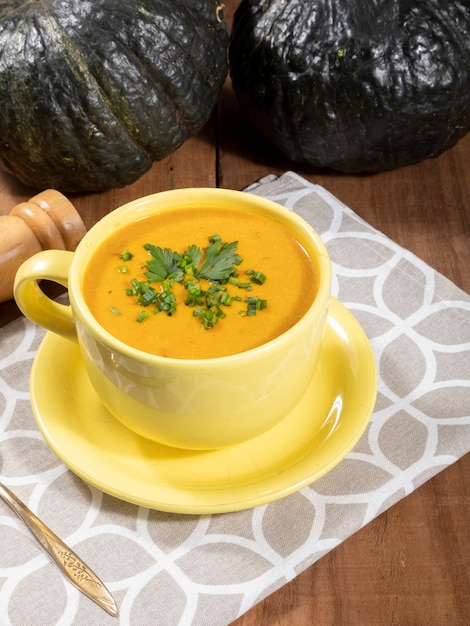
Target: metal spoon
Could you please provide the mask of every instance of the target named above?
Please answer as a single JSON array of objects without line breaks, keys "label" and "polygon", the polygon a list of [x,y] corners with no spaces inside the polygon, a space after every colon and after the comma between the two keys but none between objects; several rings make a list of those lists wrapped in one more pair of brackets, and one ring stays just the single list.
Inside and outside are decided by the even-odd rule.
[{"label": "metal spoon", "polygon": [[4,485],[0,481],[0,496],[5,502],[27,526],[40,544],[67,577],[78,589],[112,616],[118,616],[118,611],[115,601],[103,583],[75,553],[65,544],[20,500]]}]

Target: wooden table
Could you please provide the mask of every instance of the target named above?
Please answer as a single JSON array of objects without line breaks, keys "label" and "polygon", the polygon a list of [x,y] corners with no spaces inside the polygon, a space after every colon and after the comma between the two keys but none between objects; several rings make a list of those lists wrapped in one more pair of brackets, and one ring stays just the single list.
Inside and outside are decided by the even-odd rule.
[{"label": "wooden table", "polygon": [[[470,622],[470,456],[469,454],[393,507],[237,621],[235,626],[444,626],[467,626]],[[423,259],[466,291],[470,293],[470,135],[441,157],[395,171],[372,175],[351,176],[299,166],[285,160],[250,130],[241,118],[228,80],[217,109],[210,122],[199,136],[188,141],[175,153],[158,164],[133,185],[103,193],[69,196],[81,214],[87,227],[112,209],[135,198],[162,190],[191,186],[214,186],[242,189],[266,174],[294,170],[309,180],[322,185],[374,226]],[[5,174],[0,174],[0,214],[9,212],[16,203],[26,200],[39,191],[27,188]],[[0,327],[20,314],[13,302],[0,304]],[[229,0],[227,4],[230,16],[237,1]]]}]

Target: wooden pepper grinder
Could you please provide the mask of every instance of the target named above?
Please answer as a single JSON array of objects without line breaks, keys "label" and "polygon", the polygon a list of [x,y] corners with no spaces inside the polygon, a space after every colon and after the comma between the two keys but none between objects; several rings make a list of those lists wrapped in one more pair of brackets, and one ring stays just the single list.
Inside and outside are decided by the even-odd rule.
[{"label": "wooden pepper grinder", "polygon": [[8,215],[0,215],[0,302],[13,298],[13,285],[16,271],[25,260],[41,250],[50,249],[74,250],[86,232],[86,228],[79,214],[71,202],[57,190],[48,189],[34,196],[27,202],[20,203],[13,208]]}]

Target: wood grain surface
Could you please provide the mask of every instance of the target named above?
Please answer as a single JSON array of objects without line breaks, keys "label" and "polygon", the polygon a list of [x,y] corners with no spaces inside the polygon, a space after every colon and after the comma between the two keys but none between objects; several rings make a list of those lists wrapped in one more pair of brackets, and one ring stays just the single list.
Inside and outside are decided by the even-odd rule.
[{"label": "wood grain surface", "polygon": [[[315,564],[236,621],[235,626],[468,626],[470,622],[470,455],[467,455],[387,511]],[[470,135],[440,157],[393,171],[371,175],[347,175],[300,166],[286,160],[249,128],[241,117],[228,79],[220,102],[211,120],[198,136],[188,141],[174,154],[155,164],[147,174],[130,186],[101,193],[68,196],[88,227],[109,211],[126,202],[147,194],[180,187],[203,186],[242,189],[262,176],[293,170],[311,181],[322,185],[375,227],[420,257],[463,289],[470,293]],[[0,174],[0,215],[8,213],[15,204],[26,200],[41,190],[28,188],[6,174]],[[11,301],[0,304],[0,326],[19,316],[15,303]],[[227,0],[228,20],[232,16],[237,0]]]}]

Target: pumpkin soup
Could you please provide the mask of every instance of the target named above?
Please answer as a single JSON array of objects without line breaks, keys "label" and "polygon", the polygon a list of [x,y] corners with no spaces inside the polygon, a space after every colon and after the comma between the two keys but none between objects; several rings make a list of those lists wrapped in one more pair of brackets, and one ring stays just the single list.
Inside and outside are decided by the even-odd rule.
[{"label": "pumpkin soup", "polygon": [[84,274],[83,291],[86,302],[98,322],[110,333],[125,343],[146,352],[168,357],[186,359],[214,358],[242,352],[260,345],[283,333],[300,319],[313,302],[317,287],[315,266],[301,245],[287,229],[273,220],[235,210],[191,208],[165,211],[139,220],[113,232],[91,256]]}]

